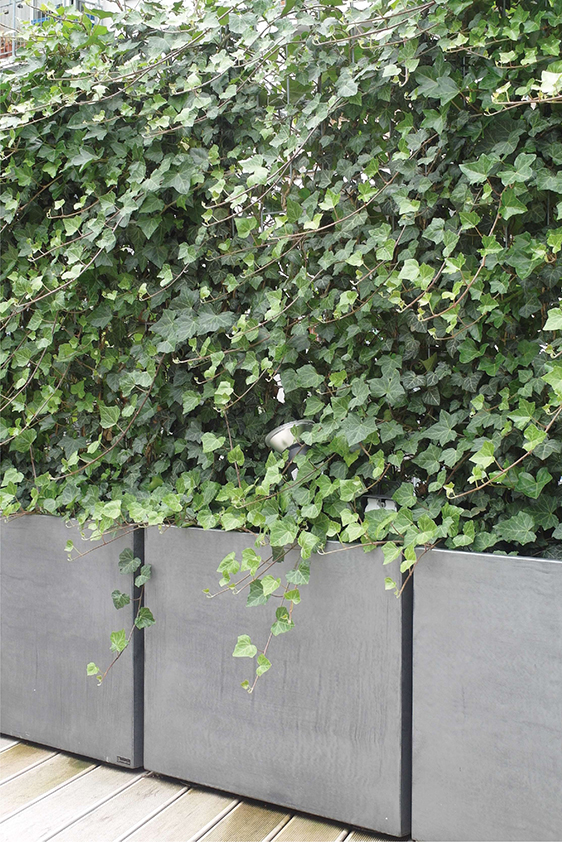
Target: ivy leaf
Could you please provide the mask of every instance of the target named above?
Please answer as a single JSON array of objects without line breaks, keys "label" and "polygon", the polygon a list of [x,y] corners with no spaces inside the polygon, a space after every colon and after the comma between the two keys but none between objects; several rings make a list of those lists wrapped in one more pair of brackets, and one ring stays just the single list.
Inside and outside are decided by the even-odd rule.
[{"label": "ivy leaf", "polygon": [[249,635],[239,635],[236,645],[233,652],[233,657],[246,657],[253,658],[257,653],[257,648],[251,642]]},{"label": "ivy leaf", "polygon": [[135,579],[135,586],[140,587],[144,585],[151,577],[152,570],[151,565],[143,565],[140,570],[139,575]]},{"label": "ivy leaf", "polygon": [[274,636],[277,636],[290,630],[295,626],[289,615],[288,609],[282,606],[276,610],[276,622],[271,627],[271,631]]},{"label": "ivy leaf", "polygon": [[265,604],[268,600],[269,597],[264,594],[262,582],[258,579],[250,583],[249,593],[247,598],[246,605],[249,607]]},{"label": "ivy leaf", "polygon": [[526,544],[536,540],[536,535],[534,531],[534,521],[532,516],[525,512],[519,512],[518,514],[508,519],[502,521],[496,526],[499,533],[504,540],[520,544]]},{"label": "ivy leaf", "polygon": [[94,662],[90,662],[87,666],[87,675],[90,676],[95,676],[99,674],[100,672],[99,668],[97,666]]},{"label": "ivy leaf", "polygon": [[216,437],[213,433],[208,432],[203,434],[202,439],[202,445],[204,453],[210,453],[220,448],[225,444],[226,438],[223,436]]},{"label": "ivy leaf", "polygon": [[399,558],[402,552],[402,548],[394,543],[392,542],[387,542],[382,546],[384,559],[383,564],[386,565],[394,561]]},{"label": "ivy leaf", "polygon": [[553,331],[562,329],[562,308],[552,308],[548,313],[547,321],[544,326],[544,330],[549,330]]},{"label": "ivy leaf", "polygon": [[302,560],[296,569],[289,571],[285,574],[287,582],[297,585],[308,584],[310,577],[310,566],[308,561]]},{"label": "ivy leaf", "polygon": [[253,217],[242,218],[236,217],[235,220],[236,228],[239,236],[244,239],[250,235],[251,231],[255,229],[258,225],[257,220]]},{"label": "ivy leaf", "polygon": [[527,207],[518,199],[513,189],[512,188],[508,188],[503,191],[500,207],[502,217],[507,220],[513,216],[525,213],[527,211]]},{"label": "ivy leaf", "polygon": [[13,441],[11,442],[10,449],[21,453],[25,453],[29,452],[33,443],[37,437],[37,432],[33,429],[26,429],[17,434]]},{"label": "ivy leaf", "polygon": [[121,573],[125,575],[133,573],[142,565],[141,559],[134,556],[133,550],[129,548],[125,548],[119,555],[119,569]]},{"label": "ivy leaf", "polygon": [[135,626],[139,629],[147,628],[155,623],[155,620],[149,608],[142,606],[144,607],[139,608],[137,615],[135,619]]},{"label": "ivy leaf", "polygon": [[128,643],[126,634],[124,629],[116,632],[112,632],[110,636],[111,645],[110,649],[114,652],[119,653],[123,651],[127,647]]},{"label": "ivy leaf", "polygon": [[524,431],[524,436],[526,440],[523,446],[526,451],[531,451],[545,440],[547,436],[546,430],[539,429],[533,425],[529,425]]},{"label": "ivy leaf", "polygon": [[483,153],[478,160],[468,163],[463,163],[459,164],[460,169],[467,177],[471,184],[480,183],[484,182],[492,173],[493,168],[497,164],[499,159],[495,157],[491,157]]},{"label": "ivy leaf", "polygon": [[116,425],[120,416],[120,411],[119,407],[111,407],[100,403],[100,421],[102,429],[108,429]]},{"label": "ivy leaf", "polygon": [[119,609],[129,604],[130,602],[130,595],[123,593],[118,590],[114,590],[111,595],[115,608]]},{"label": "ivy leaf", "polygon": [[493,442],[489,440],[483,442],[481,448],[474,454],[470,458],[470,460],[483,469],[487,468],[490,465],[495,462],[495,447]]},{"label": "ivy leaf", "polygon": [[272,663],[268,659],[264,654],[259,654],[257,660],[258,665],[256,669],[256,675],[260,676],[270,669]]},{"label": "ivy leaf", "polygon": [[270,535],[270,541],[272,546],[277,547],[281,547],[288,544],[292,544],[296,540],[298,532],[298,526],[292,518],[288,517],[285,517],[274,522],[271,528]]},{"label": "ivy leaf", "polygon": [[355,413],[350,413],[345,419],[341,425],[341,429],[346,439],[348,445],[351,447],[364,441],[371,436],[377,431],[377,422],[375,418],[369,417],[361,419],[359,415]]}]

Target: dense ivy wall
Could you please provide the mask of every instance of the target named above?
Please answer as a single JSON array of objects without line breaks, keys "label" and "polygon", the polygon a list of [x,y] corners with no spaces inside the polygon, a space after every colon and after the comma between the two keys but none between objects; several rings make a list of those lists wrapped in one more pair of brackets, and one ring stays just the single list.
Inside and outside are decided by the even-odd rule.
[{"label": "dense ivy wall", "polygon": [[[96,520],[102,531],[123,520],[257,530],[278,546],[297,542],[306,558],[328,538],[384,545],[389,564],[404,550],[403,570],[415,563],[414,546],[435,545],[562,557],[561,494],[562,330],[562,170],[562,3],[558,0],[529,0],[511,5],[475,0],[369,0],[359,8],[322,2],[258,0],[247,4],[209,1],[190,13],[181,2],[163,11],[156,3],[100,22],[61,13],[29,36],[28,50],[2,80],[2,369],[3,509],[43,511]],[[263,438],[272,427],[301,416],[316,422],[304,439],[312,445],[294,482],[282,456],[269,454]],[[393,494],[399,510],[364,513],[364,493],[373,487]],[[224,584],[238,571],[239,559],[223,564]],[[305,563],[289,590],[309,576]],[[259,581],[252,586],[255,599],[266,599]],[[255,558],[242,563],[255,576]]]}]

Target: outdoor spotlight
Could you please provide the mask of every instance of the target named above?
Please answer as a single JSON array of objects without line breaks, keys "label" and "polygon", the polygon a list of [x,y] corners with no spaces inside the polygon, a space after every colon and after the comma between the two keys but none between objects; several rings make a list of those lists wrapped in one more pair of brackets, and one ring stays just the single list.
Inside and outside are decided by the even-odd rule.
[{"label": "outdoor spotlight", "polygon": [[367,502],[365,508],[365,513],[372,510],[379,509],[385,509],[395,511],[397,510],[397,505],[390,497],[379,495],[375,496],[367,495]]},{"label": "outdoor spotlight", "polygon": [[[289,459],[290,464],[298,453],[305,453],[310,447],[299,440],[303,432],[313,426],[314,422],[307,420],[296,420],[284,424],[276,428],[267,434],[265,441],[266,445],[277,452],[281,453],[288,449]],[[296,465],[290,473],[295,480],[298,472]]]}]

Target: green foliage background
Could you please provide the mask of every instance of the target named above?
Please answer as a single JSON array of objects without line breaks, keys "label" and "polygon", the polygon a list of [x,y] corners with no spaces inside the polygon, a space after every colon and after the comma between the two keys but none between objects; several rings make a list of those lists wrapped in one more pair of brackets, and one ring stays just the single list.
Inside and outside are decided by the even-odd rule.
[{"label": "green foliage background", "polygon": [[[482,0],[369,0],[361,9],[324,2],[257,0],[248,4],[210,0],[189,12],[181,2],[165,9],[154,4],[99,20],[61,10],[29,34],[27,48],[1,81],[2,199],[1,401],[2,507],[6,515],[22,510],[71,515],[104,531],[123,521],[253,530],[276,546],[299,544],[305,560],[329,538],[384,546],[385,561],[406,570],[415,562],[415,546],[436,545],[561,557],[562,249],[562,3],[558,0],[514,2],[508,11]],[[300,417],[314,421],[295,482],[282,455],[268,453],[263,438],[273,426]],[[364,513],[364,493],[373,487],[393,493],[398,510]],[[231,557],[221,569],[226,587],[241,565]],[[307,564],[286,589],[298,601],[298,584],[307,580]],[[269,583],[254,585],[254,600],[270,596]],[[260,577],[249,556],[241,567]]]}]

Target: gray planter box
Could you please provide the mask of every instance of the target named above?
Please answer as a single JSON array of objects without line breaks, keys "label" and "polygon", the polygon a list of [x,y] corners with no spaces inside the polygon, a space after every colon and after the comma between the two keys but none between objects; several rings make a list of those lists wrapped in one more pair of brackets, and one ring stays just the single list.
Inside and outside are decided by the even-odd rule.
[{"label": "gray planter box", "polygon": [[562,840],[562,561],[488,555],[436,550],[425,555],[416,568],[414,591],[414,713],[412,833],[415,840]]},{"label": "gray planter box", "polygon": [[273,665],[250,696],[240,688],[241,681],[253,678],[253,661],[231,657],[238,634],[248,633],[258,648],[264,647],[275,612],[275,598],[264,606],[245,608],[245,594],[205,598],[203,588],[217,589],[217,565],[228,552],[254,546],[254,537],[242,534],[171,528],[161,534],[155,527],[146,532],[146,560],[153,565],[153,577],[147,587],[146,601],[156,617],[156,625],[146,632],[145,767],[156,772],[398,836],[409,832],[411,703],[410,692],[411,623],[409,594],[398,600],[384,590],[385,569],[379,552],[365,554],[360,547],[313,558],[311,584],[302,588],[302,603],[294,608],[295,629],[274,639],[268,653]]},{"label": "gray planter box", "polygon": [[119,552],[126,547],[133,547],[133,535],[128,535],[99,548],[83,559],[70,563],[63,547],[69,539],[88,550],[96,545],[81,541],[79,531],[65,526],[62,520],[54,517],[31,515],[0,523],[1,559],[1,693],[0,728],[3,733],[123,766],[142,766],[142,641],[139,635],[99,687],[95,679],[86,675],[87,662],[94,661],[103,669],[111,660],[109,636],[112,631],[131,628],[134,616],[132,603],[118,612],[113,605],[110,593],[116,588],[133,596],[133,578],[120,575],[117,563]]}]

